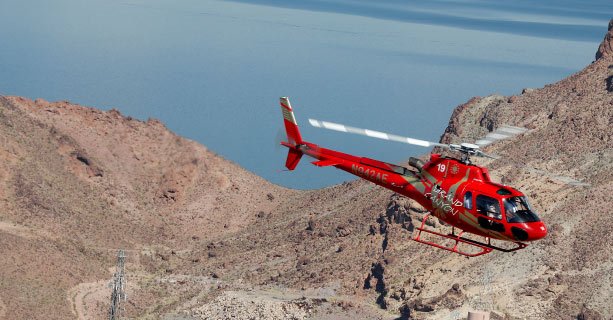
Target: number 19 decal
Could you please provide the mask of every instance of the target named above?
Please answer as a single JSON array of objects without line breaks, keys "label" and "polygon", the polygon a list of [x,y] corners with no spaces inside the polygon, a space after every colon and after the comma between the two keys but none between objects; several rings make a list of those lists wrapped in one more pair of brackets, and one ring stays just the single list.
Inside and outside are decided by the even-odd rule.
[{"label": "number 19 decal", "polygon": [[437,167],[439,172],[443,172],[443,174],[446,170],[446,165],[441,163],[440,163],[436,165],[438,166]]}]

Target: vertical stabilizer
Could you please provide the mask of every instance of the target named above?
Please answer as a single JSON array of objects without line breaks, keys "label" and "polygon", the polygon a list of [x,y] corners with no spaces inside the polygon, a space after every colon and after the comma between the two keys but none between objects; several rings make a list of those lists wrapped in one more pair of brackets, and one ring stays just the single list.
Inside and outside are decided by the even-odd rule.
[{"label": "vertical stabilizer", "polygon": [[293,145],[298,145],[303,143],[302,139],[291,105],[288,97],[280,97],[280,103],[284,119],[284,123],[286,131],[288,142]]},{"label": "vertical stabilizer", "polygon": [[288,144],[282,143],[289,148],[289,150],[286,162],[286,167],[290,170],[294,170],[298,164],[303,154],[297,146],[303,143],[303,142],[291,105],[288,97],[280,97],[280,104],[284,120],[284,124],[286,131],[287,136]]}]

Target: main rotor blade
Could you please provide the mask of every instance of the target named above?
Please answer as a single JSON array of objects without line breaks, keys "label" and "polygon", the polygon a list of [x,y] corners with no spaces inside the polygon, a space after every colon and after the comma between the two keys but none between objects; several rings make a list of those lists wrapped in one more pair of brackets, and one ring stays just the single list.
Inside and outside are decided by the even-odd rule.
[{"label": "main rotor blade", "polygon": [[313,119],[309,119],[310,124],[315,127],[342,132],[351,133],[375,138],[393,141],[425,147],[430,147],[437,146],[449,149],[449,145],[433,142],[405,137],[373,130],[358,128],[330,122]]},{"label": "main rotor blade", "polygon": [[475,144],[479,146],[485,146],[499,140],[510,138],[528,131],[528,129],[520,127],[516,127],[507,125],[504,125],[489,133],[483,138],[476,141]]},{"label": "main rotor blade", "polygon": [[484,157],[496,160],[501,158],[500,157],[500,156],[492,154],[488,154],[483,152],[479,150],[476,154],[478,156]]},{"label": "main rotor blade", "polygon": [[590,184],[582,181],[571,178],[567,176],[558,175],[547,171],[541,170],[531,167],[522,167],[525,169],[530,172],[531,172],[543,175],[555,180],[557,180],[566,184],[573,186],[586,186],[586,187],[590,186]]}]

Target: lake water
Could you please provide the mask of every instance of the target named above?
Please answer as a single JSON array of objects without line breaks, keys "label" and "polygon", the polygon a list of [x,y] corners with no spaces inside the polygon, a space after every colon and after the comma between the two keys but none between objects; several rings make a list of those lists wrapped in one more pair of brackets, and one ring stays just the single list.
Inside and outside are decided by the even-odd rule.
[{"label": "lake water", "polygon": [[69,101],[103,109],[118,108],[125,114],[144,120],[150,117],[161,119],[172,131],[202,143],[214,151],[275,183],[300,189],[321,187],[354,178],[333,168],[315,168],[305,161],[293,172],[283,172],[285,150],[276,146],[276,138],[283,125],[277,97],[290,95],[305,140],[354,154],[395,162],[429,151],[415,147],[319,130],[308,126],[309,117],[436,141],[446,126],[453,108],[472,97],[493,94],[517,94],[525,87],[540,87],[572,74],[591,62],[613,12],[611,1],[544,1],[534,4],[530,1],[484,1],[472,0],[411,2],[395,0],[322,0],[312,1],[250,0],[239,1],[101,0],[82,1],[70,0],[3,0],[0,4],[0,94]]}]

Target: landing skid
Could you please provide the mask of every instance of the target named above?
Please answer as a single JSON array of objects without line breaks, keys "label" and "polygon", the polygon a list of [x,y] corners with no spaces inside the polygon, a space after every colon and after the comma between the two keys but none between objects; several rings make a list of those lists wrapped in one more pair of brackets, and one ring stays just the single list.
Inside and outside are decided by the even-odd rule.
[{"label": "landing skid", "polygon": [[[457,253],[469,257],[473,257],[483,255],[491,252],[494,250],[505,252],[512,252],[527,247],[527,244],[519,242],[514,242],[517,246],[513,248],[509,249],[502,248],[492,245],[490,237],[485,237],[487,243],[485,243],[463,237],[462,238],[463,231],[456,235],[454,232],[447,234],[443,234],[435,231],[429,230],[425,228],[425,223],[430,214],[430,212],[423,217],[421,227],[415,228],[419,231],[413,240],[438,248]],[[433,242],[421,239],[421,235],[422,231],[437,236],[455,241],[454,247],[449,247]],[[459,250],[457,246],[461,243],[463,243],[480,249],[481,251],[475,253],[471,253]]]}]

